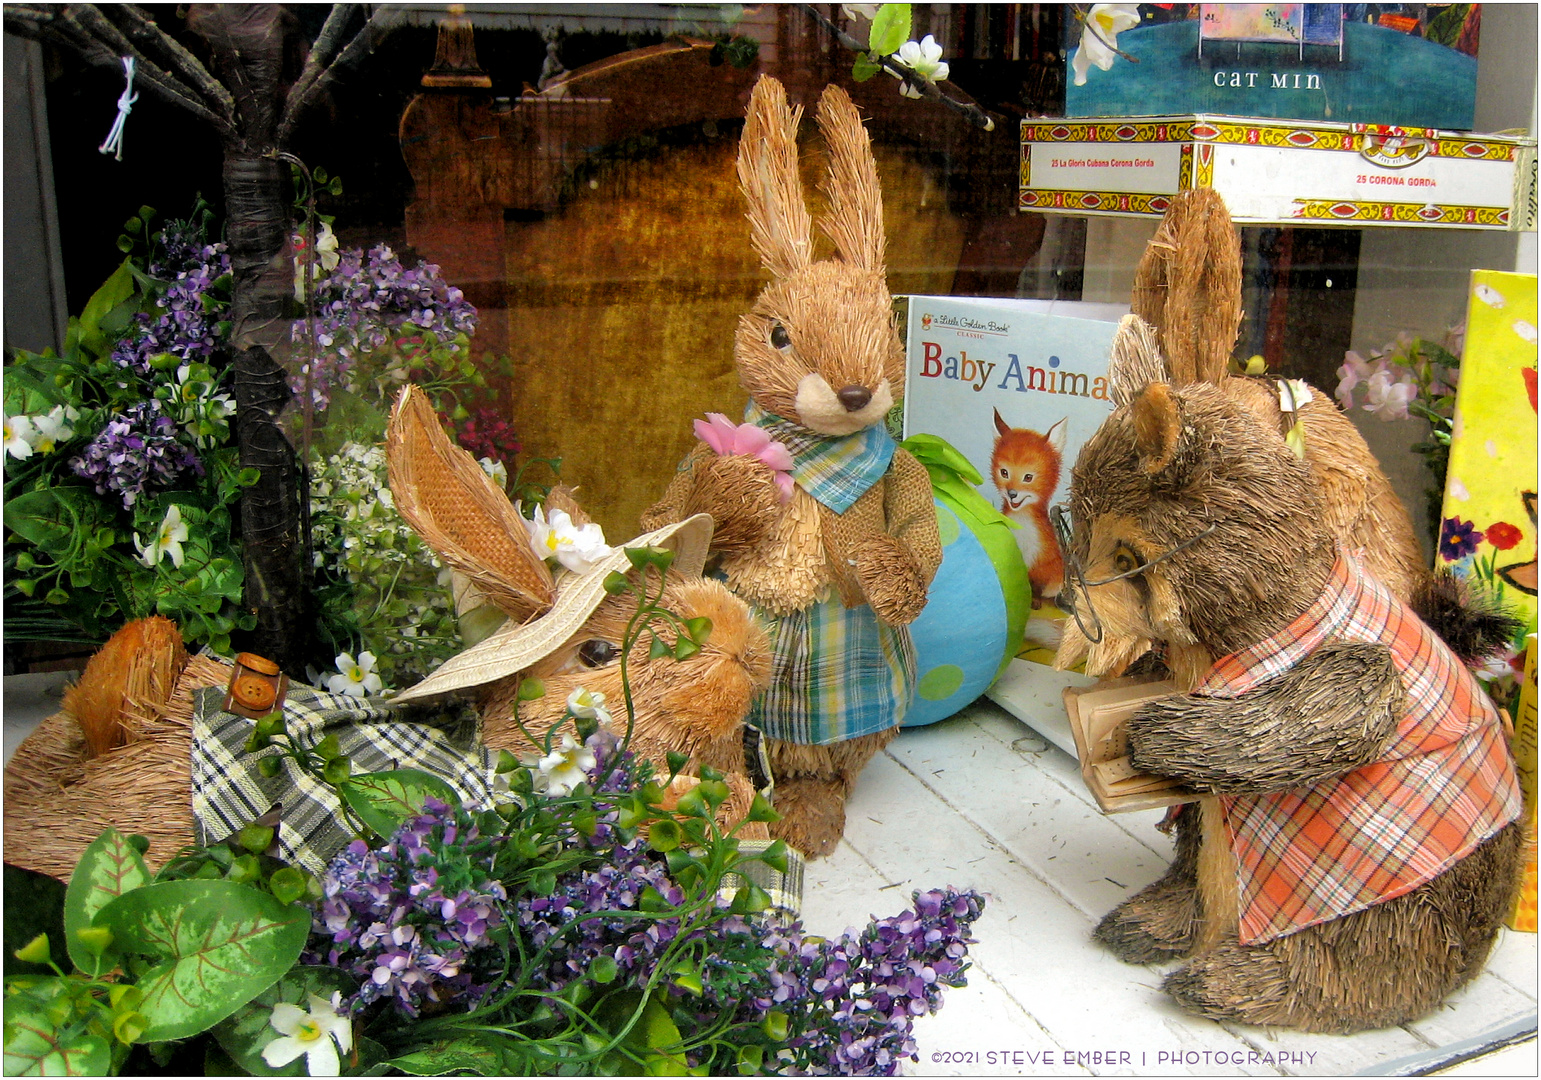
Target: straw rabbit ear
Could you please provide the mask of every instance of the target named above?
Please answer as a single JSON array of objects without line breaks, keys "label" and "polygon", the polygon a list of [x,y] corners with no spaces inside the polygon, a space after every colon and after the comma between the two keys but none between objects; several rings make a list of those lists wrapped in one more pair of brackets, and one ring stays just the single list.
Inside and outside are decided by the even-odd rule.
[{"label": "straw rabbit ear", "polygon": [[1174,386],[1197,382],[1217,384],[1226,376],[1228,362],[1236,341],[1241,321],[1241,273],[1239,240],[1221,196],[1208,188],[1195,188],[1176,194],[1137,268],[1131,304],[1132,311],[1157,330]]},{"label": "straw rabbit ear", "polygon": [[530,546],[526,524],[504,494],[468,452],[451,443],[424,392],[410,385],[402,391],[389,423],[386,442],[389,484],[397,510],[422,539],[454,569],[464,574],[487,601],[521,622],[550,609],[556,595],[552,575]]},{"label": "straw rabbit ear", "polygon": [[739,148],[737,170],[740,186],[747,200],[752,243],[766,268],[780,278],[812,263],[811,220],[805,203],[798,167],[797,131],[803,109],[789,107],[782,83],[769,76],[762,76],[753,89]]},{"label": "straw rabbit ear", "polygon": [[821,227],[834,243],[842,261],[862,269],[882,273],[884,268],[885,248],[882,195],[870,139],[853,102],[843,88],[831,84],[824,90],[818,107],[817,118],[827,149],[829,169],[827,177],[821,186],[828,199],[828,211],[820,220]]},{"label": "straw rabbit ear", "polygon": [[1155,329],[1137,315],[1131,314],[1122,317],[1110,350],[1109,377],[1109,393],[1115,408],[1129,405],[1140,390],[1150,383],[1168,381],[1168,376]]}]

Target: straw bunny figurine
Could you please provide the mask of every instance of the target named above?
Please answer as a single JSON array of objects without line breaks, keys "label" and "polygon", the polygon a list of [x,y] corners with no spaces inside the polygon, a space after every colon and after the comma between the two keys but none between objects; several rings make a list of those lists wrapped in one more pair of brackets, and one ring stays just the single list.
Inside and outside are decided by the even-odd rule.
[{"label": "straw bunny figurine", "polygon": [[[527,755],[536,750],[519,725],[539,739],[566,717],[570,696],[582,689],[602,698],[618,736],[627,728],[620,665],[626,625],[638,609],[634,595],[605,593],[604,578],[614,570],[636,575],[622,549],[595,545],[575,569],[552,569],[534,548],[529,525],[468,453],[451,443],[422,391],[408,386],[393,412],[387,434],[389,483],[400,514],[456,573],[463,576],[459,608],[488,604],[508,616],[501,629],[448,660],[423,681],[392,699],[401,704],[471,690],[480,706],[485,744]],[[670,750],[689,754],[688,773],[705,764],[723,773],[731,792],[723,811],[724,824],[734,824],[746,814],[755,792],[745,754],[743,717],[769,675],[769,641],[744,604],[719,583],[700,576],[711,532],[711,520],[699,514],[636,538],[627,547],[668,547],[675,552],[661,603],[681,619],[709,618],[712,628],[700,650],[683,660],[649,656],[650,636],[644,633],[627,656],[628,675],[635,711],[631,749],[663,770]],[[555,488],[545,505],[541,522],[597,532],[565,489]],[[527,677],[544,683],[544,695],[521,703],[518,690]],[[661,626],[659,636],[673,646],[675,633]]]},{"label": "straw bunny figurine", "polygon": [[755,249],[773,278],[738,324],[734,350],[740,381],[751,400],[741,440],[723,417],[697,429],[724,451],[703,442],[684,461],[661,501],[644,513],[643,527],[655,528],[705,511],[717,523],[711,547],[730,588],[769,620],[775,644],[771,684],[748,718],[767,733],[781,819],[771,831],[812,857],[829,853],[844,833],[844,802],[866,762],[895,735],[914,690],[915,668],[907,627],[921,612],[942,553],[930,484],[925,468],[893,443],[883,418],[902,394],[904,362],[885,281],[882,203],[874,156],[858,113],[843,89],[826,87],[816,113],[828,154],[827,211],[820,223],[835,245],[835,257],[817,261],[798,169],[797,131],[802,109],[790,107],[780,82],[761,77],[751,96],[737,162]]}]

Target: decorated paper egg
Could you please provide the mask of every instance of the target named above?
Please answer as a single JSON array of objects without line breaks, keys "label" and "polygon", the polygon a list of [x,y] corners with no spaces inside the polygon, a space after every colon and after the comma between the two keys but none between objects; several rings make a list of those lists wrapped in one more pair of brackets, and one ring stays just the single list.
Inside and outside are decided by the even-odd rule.
[{"label": "decorated paper egg", "polygon": [[983,480],[957,450],[936,436],[916,435],[902,444],[924,464],[931,476],[944,558],[930,587],[927,605],[909,629],[917,661],[917,687],[903,721],[905,727],[927,725],[951,716],[984,692],[1020,647],[1031,601],[1027,573],[1010,524],[973,486]]}]

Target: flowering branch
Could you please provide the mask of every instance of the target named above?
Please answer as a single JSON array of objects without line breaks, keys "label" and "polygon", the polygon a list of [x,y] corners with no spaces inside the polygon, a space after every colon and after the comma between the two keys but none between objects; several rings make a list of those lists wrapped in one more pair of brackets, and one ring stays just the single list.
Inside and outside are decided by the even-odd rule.
[{"label": "flowering branch", "polygon": [[[878,55],[873,61],[882,69],[899,78],[916,96],[940,103],[956,111],[975,126],[985,131],[994,131],[995,121],[976,104],[958,99],[944,93],[932,82],[893,55]],[[822,27],[830,32],[842,47],[858,53],[868,53],[868,47],[841,29],[813,5],[800,3],[801,8]]]}]

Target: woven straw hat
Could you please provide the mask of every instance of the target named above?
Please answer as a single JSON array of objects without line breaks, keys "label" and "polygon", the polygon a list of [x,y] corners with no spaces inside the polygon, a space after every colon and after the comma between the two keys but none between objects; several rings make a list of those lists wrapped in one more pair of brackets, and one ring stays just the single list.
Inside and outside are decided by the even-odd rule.
[{"label": "woven straw hat", "polygon": [[504,626],[482,641],[445,662],[427,678],[392,700],[411,701],[477,686],[514,674],[550,654],[576,633],[604,599],[603,581],[611,573],[631,569],[624,547],[662,547],[675,551],[672,569],[696,578],[702,573],[713,528],[711,517],[703,513],[638,537],[618,547],[598,565],[582,572],[551,571],[530,545],[526,523],[501,490],[469,453],[449,440],[424,392],[412,385],[402,390],[386,433],[389,484],[396,507],[406,521],[449,566],[465,576],[481,597],[510,616]]},{"label": "woven straw hat", "polygon": [[687,576],[701,576],[713,527],[711,516],[700,513],[681,522],[638,537],[613,552],[597,566],[582,573],[558,572],[555,578],[556,600],[550,611],[522,625],[507,624],[480,643],[447,660],[423,681],[394,697],[393,701],[411,701],[485,684],[521,671],[561,646],[580,629],[606,596],[602,583],[611,572],[631,569],[622,547],[665,547],[676,552],[672,568]]}]

